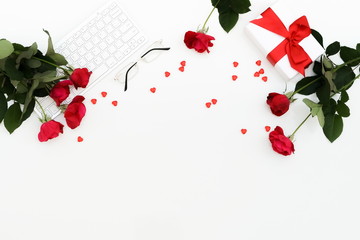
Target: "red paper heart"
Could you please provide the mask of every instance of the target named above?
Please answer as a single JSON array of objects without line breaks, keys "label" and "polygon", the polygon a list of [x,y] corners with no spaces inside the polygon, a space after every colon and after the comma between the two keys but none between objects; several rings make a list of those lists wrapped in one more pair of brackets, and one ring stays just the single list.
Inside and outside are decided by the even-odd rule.
[{"label": "red paper heart", "polygon": [[166,71],[165,73],[165,77],[169,77],[170,76],[170,72]]},{"label": "red paper heart", "polygon": [[83,142],[84,139],[80,136],[78,136],[77,141],[79,142]]},{"label": "red paper heart", "polygon": [[237,80],[238,76],[236,75],[232,75],[232,80],[235,81]]},{"label": "red paper heart", "polygon": [[205,104],[207,108],[210,108],[211,106],[211,102],[208,102]]},{"label": "red paper heart", "polygon": [[262,67],[259,71],[260,74],[264,74],[264,69]]},{"label": "red paper heart", "polygon": [[234,67],[236,67],[240,64],[238,62],[234,61],[233,64]]},{"label": "red paper heart", "polygon": [[257,60],[256,63],[256,65],[260,66],[261,64],[261,60]]},{"label": "red paper heart", "polygon": [[267,82],[268,78],[269,77],[265,76],[261,78],[263,79],[262,80],[265,82]]},{"label": "red paper heart", "polygon": [[118,104],[118,101],[114,100],[113,102],[112,100],[112,105],[115,106],[119,105]]},{"label": "red paper heart", "polygon": [[248,133],[247,132],[247,129],[241,129],[241,133],[244,134]]},{"label": "red paper heart", "polygon": [[212,98],[211,103],[215,105],[217,103],[217,99],[213,99]]},{"label": "red paper heart", "polygon": [[157,92],[156,91],[156,88],[154,87],[149,89],[151,90],[150,91],[153,93]]},{"label": "red paper heart", "polygon": [[254,75],[254,77],[259,77],[260,75],[260,73],[259,72],[255,72]]},{"label": "red paper heart", "polygon": [[181,61],[180,64],[181,66],[185,66],[186,65],[186,61]]},{"label": "red paper heart", "polygon": [[267,131],[268,133],[271,129],[271,127],[269,126],[265,126],[266,133]]},{"label": "red paper heart", "polygon": [[97,99],[91,99],[91,103],[94,104],[98,103],[97,102]]},{"label": "red paper heart", "polygon": [[182,67],[179,67],[179,71],[184,72],[184,66],[180,66]]},{"label": "red paper heart", "polygon": [[103,91],[102,93],[101,91],[101,95],[104,97],[108,96],[107,95],[107,92]]}]

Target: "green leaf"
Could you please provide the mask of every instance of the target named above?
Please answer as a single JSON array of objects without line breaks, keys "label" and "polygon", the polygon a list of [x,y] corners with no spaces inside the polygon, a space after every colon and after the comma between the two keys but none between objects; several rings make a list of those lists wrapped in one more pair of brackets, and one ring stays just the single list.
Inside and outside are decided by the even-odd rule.
[{"label": "green leaf", "polygon": [[39,60],[35,59],[28,59],[26,62],[27,65],[31,68],[37,68],[41,66],[41,62]]},{"label": "green leaf", "polygon": [[7,101],[5,96],[3,92],[0,91],[0,124],[4,118],[5,115],[7,110]]},{"label": "green leaf", "polygon": [[21,111],[20,104],[16,102],[14,104],[9,107],[5,115],[4,120],[4,125],[10,134],[14,132],[21,124],[21,117],[22,113]]},{"label": "green leaf", "polygon": [[56,53],[52,54],[47,56],[51,57],[50,58],[54,60],[56,64],[60,66],[62,65],[66,65],[68,63],[64,56],[60,54]]},{"label": "green leaf", "polygon": [[14,52],[14,48],[12,44],[12,43],[5,39],[1,39],[0,42],[0,59],[1,59],[5,58],[9,56]]},{"label": "green leaf", "polygon": [[51,55],[55,54],[55,51],[53,45],[52,39],[49,32],[47,30],[43,29],[43,30],[48,36],[48,46],[47,50],[46,55]]},{"label": "green leaf", "polygon": [[251,4],[249,0],[230,0],[230,6],[233,10],[235,12],[241,14],[246,13],[250,11],[250,8]]},{"label": "green leaf", "polygon": [[229,32],[236,24],[238,20],[240,14],[250,11],[250,8],[251,4],[249,0],[219,0],[221,1],[215,0],[211,0],[213,6],[217,8],[219,13],[219,21],[222,28],[227,32]]},{"label": "green leaf", "polygon": [[6,62],[5,63],[5,71],[7,75],[8,75],[11,80],[22,80],[24,76],[22,72],[18,70],[16,66],[16,62],[14,58],[7,58]]},{"label": "green leaf", "polygon": [[33,78],[39,81],[40,82],[45,82],[43,83],[50,82],[54,81],[59,80],[67,77],[65,76],[56,76],[56,72],[52,71],[45,71],[47,72],[39,73],[35,74]]},{"label": "green leaf", "polygon": [[[24,114],[26,112],[30,103],[34,98],[33,94],[34,90],[38,87],[39,83],[39,80],[38,79],[34,79],[31,87],[27,93],[23,109]],[[23,119],[23,115],[22,114],[21,119]]]},{"label": "green leaf", "polygon": [[320,45],[324,48],[323,42],[323,38],[319,32],[314,29],[311,29],[311,33],[315,39],[319,42]]},{"label": "green leaf", "polygon": [[309,107],[311,111],[311,115],[314,117],[315,116],[317,116],[320,126],[323,127],[324,125],[325,118],[322,109],[322,104],[319,104],[314,102],[309,99],[305,99],[307,98],[303,99],[303,102]]},{"label": "green leaf", "polygon": [[305,95],[309,95],[315,93],[320,86],[321,88],[322,82],[322,78],[319,76],[313,76],[311,77],[306,77],[301,80],[296,84],[295,91],[298,91],[299,94]]},{"label": "green leaf", "polygon": [[326,72],[324,71],[332,70],[334,67],[334,65],[332,61],[328,58],[324,56],[322,59],[322,67],[323,65],[322,73]]},{"label": "green leaf", "polygon": [[330,84],[326,81],[324,81],[323,85],[318,88],[316,92],[316,94],[321,104],[326,104],[328,103],[330,99],[331,89]]},{"label": "green leaf", "polygon": [[21,122],[22,122],[29,118],[34,110],[35,106],[35,102],[36,103],[34,98],[33,98],[28,105],[27,110],[25,112],[24,111],[22,115]]},{"label": "green leaf", "polygon": [[343,122],[342,117],[336,114],[334,115],[329,115],[325,116],[325,123],[323,129],[323,131],[325,135],[330,142],[334,142],[341,134],[343,130]]},{"label": "green leaf", "polygon": [[320,108],[317,114],[318,121],[320,126],[323,128],[325,124],[325,118],[322,108]]},{"label": "green leaf", "polygon": [[338,101],[338,104],[336,106],[336,110],[338,114],[342,117],[349,117],[350,115],[350,110],[348,106],[343,102],[342,101]]},{"label": "green leaf", "polygon": [[344,46],[340,48],[340,56],[342,60],[346,63],[347,63],[348,66],[352,66],[352,67],[356,66],[360,64],[360,52],[355,49]]},{"label": "green leaf", "polygon": [[239,16],[238,14],[231,10],[225,12],[223,12],[219,14],[219,20],[220,24],[224,30],[228,33],[236,24],[238,20]]},{"label": "green leaf", "polygon": [[323,111],[325,116],[330,115],[334,115],[336,111],[336,104],[337,104],[335,100],[331,98],[329,102],[327,104],[323,104]]},{"label": "green leaf", "polygon": [[349,95],[348,94],[344,89],[341,93],[341,100],[344,104],[345,103],[348,101],[349,101]]},{"label": "green leaf", "polygon": [[[333,80],[336,87],[339,91],[345,90],[348,88],[350,83],[354,80],[355,76],[355,74],[350,66],[346,66],[339,68],[335,75],[335,77]],[[344,89],[345,87],[346,89]]]},{"label": "green leaf", "polygon": [[322,105],[320,104],[318,104],[314,102],[309,99],[305,98],[304,100],[303,98],[303,102],[310,108],[311,112],[311,113],[313,117],[317,115],[319,111],[322,107]]},{"label": "green leaf", "polygon": [[315,61],[314,64],[313,70],[316,75],[321,75],[323,74],[322,71],[323,66],[319,61]]},{"label": "green leaf", "polygon": [[325,53],[329,56],[337,54],[340,50],[340,43],[337,41],[334,42],[327,47],[325,52],[327,52]]},{"label": "green leaf", "polygon": [[360,44],[359,42],[356,46],[356,50],[360,52]]},{"label": "green leaf", "polygon": [[24,59],[29,59],[37,53],[38,49],[37,43],[33,43],[30,47],[26,48],[26,50],[20,53],[16,60],[16,64],[19,65],[23,58]]}]

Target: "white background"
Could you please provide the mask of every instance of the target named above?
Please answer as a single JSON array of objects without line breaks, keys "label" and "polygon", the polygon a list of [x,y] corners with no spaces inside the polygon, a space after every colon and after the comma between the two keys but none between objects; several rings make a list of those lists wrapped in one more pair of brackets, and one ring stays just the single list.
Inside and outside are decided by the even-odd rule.
[{"label": "white background", "polygon": [[[310,119],[297,133],[295,143],[295,155],[284,157],[272,151],[264,126],[282,126],[289,135],[308,114],[306,106],[300,101],[294,103],[287,114],[279,118],[271,114],[265,102],[267,94],[272,91],[284,92],[285,82],[244,33],[244,26],[275,1],[265,0],[252,1],[252,11],[241,16],[235,28],[228,35],[220,28],[215,11],[209,22],[209,34],[216,38],[210,53],[200,54],[185,47],[183,39],[185,31],[194,30],[203,23],[212,8],[210,0],[184,1],[129,1],[121,0],[121,5],[154,40],[162,38],[172,49],[162,54],[155,62],[140,65],[139,72],[129,84],[129,90],[124,94],[122,84],[113,81],[113,72],[87,93],[86,100],[87,114],[80,127],[74,130],[64,127],[64,134],[46,143],[40,143],[37,139],[40,123],[35,114],[10,136],[1,123],[0,130],[0,240],[110,240],[114,239],[131,240],[201,240],[322,239],[359,239],[360,209],[359,203],[360,163],[357,149],[360,130],[359,84],[355,83],[349,92],[351,116],[344,121],[344,132],[336,142],[329,143],[315,119]],[[30,1],[6,1],[1,4],[0,37],[26,45],[37,42],[42,50],[46,49],[47,36],[42,32],[43,28],[48,30],[55,41],[59,40],[107,1],[57,1],[34,0]],[[337,40],[343,45],[355,47],[360,38],[358,19],[359,3],[351,0],[337,1],[292,1],[295,10],[307,15],[311,26],[323,34],[325,45]],[[252,76],[260,68],[254,64],[257,59],[262,59],[268,82]],[[214,98],[219,101],[208,109],[204,104]],[[184,73],[177,70],[184,59],[187,63]],[[230,79],[233,74],[240,76],[235,82]],[[94,97],[99,101],[94,105],[89,101]],[[239,62],[237,69],[232,66],[233,60]],[[155,94],[148,90],[153,87],[158,88]],[[104,98],[100,95],[103,90],[109,94]],[[164,77],[165,70],[171,73],[169,78]],[[77,142],[78,135],[84,138],[82,143]],[[110,103],[115,100],[120,104],[115,107]],[[245,136],[240,129],[247,129]]]}]

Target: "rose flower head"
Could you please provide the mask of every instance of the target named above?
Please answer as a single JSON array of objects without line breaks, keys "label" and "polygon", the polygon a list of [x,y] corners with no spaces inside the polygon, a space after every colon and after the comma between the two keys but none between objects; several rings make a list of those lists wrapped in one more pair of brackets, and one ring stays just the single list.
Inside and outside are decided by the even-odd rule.
[{"label": "rose flower head", "polygon": [[213,46],[212,40],[215,40],[215,38],[202,32],[202,31],[195,32],[193,31],[187,31],[185,34],[184,38],[184,42],[189,49],[195,49],[197,52],[202,53],[205,51],[210,52],[208,48]]},{"label": "rose flower head", "polygon": [[267,96],[267,100],[266,102],[270,107],[271,110],[274,115],[279,116],[283,115],[284,114],[288,111],[290,105],[290,101],[288,97],[286,95],[272,92]]},{"label": "rose flower head", "polygon": [[51,90],[49,96],[55,101],[57,106],[61,106],[59,105],[68,97],[70,93],[70,89],[69,86],[74,84],[73,83],[73,82],[69,80],[65,80],[57,83]]},{"label": "rose flower head", "polygon": [[41,125],[39,135],[38,133],[38,138],[40,142],[44,142],[57,137],[61,133],[63,133],[63,124],[60,123],[54,120],[50,120],[50,121],[45,122]]},{"label": "rose flower head", "polygon": [[79,126],[86,112],[86,108],[83,102],[85,98],[83,96],[77,95],[79,96],[75,96],[71,103],[68,105],[64,113],[64,115],[67,125],[72,129],[73,129]]},{"label": "rose flower head", "polygon": [[285,156],[291,155],[295,151],[293,143],[290,138],[285,136],[282,128],[278,126],[269,134],[269,139],[272,145],[272,147],[274,151]]},{"label": "rose flower head", "polygon": [[91,76],[92,72],[90,71],[86,68],[78,68],[73,71],[74,72],[70,75],[70,79],[73,83],[76,89],[79,87],[84,88],[88,85],[90,76]]}]

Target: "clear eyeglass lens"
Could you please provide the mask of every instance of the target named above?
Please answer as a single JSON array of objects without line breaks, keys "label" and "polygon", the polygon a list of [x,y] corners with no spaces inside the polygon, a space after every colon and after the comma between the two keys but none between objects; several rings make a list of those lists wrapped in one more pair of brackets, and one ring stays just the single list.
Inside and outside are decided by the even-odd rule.
[{"label": "clear eyeglass lens", "polygon": [[128,81],[132,79],[137,74],[139,67],[138,69],[138,64],[135,65],[128,71],[128,69],[135,63],[131,63],[126,66],[121,70],[118,73],[115,77],[115,80],[120,82],[120,83],[124,84],[126,79],[126,72],[128,72],[127,79]]}]

